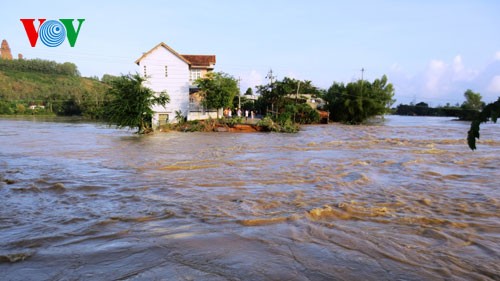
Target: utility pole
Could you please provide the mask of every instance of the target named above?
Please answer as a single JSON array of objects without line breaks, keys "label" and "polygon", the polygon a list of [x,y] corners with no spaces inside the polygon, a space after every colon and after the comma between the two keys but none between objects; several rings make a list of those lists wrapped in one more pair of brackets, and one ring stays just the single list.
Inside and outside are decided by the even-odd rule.
[{"label": "utility pole", "polygon": [[241,103],[240,96],[241,92],[240,85],[241,78],[239,77],[238,77],[238,109],[242,110],[241,109]]},{"label": "utility pole", "polygon": [[[300,85],[301,81],[299,79],[296,93],[295,102],[295,106],[297,106],[298,95],[299,93]],[[293,120],[295,124],[296,121],[296,114],[294,111],[294,116]]]},{"label": "utility pole", "polygon": [[296,104],[297,102],[299,92],[300,86],[301,81],[299,79],[298,83],[296,95]]},{"label": "utility pole", "polygon": [[[273,90],[273,79],[277,77],[273,76],[273,72],[271,68],[265,78],[270,79],[270,83],[271,91]],[[272,106],[271,112],[274,113],[274,102],[271,104]]]},{"label": "utility pole", "polygon": [[273,79],[277,77],[273,76],[273,72],[272,69],[270,69],[266,77],[264,78],[270,79],[270,83],[271,87],[273,83]]},{"label": "utility pole", "polygon": [[364,71],[365,71],[364,67],[362,67],[361,72],[361,98],[363,101],[363,85],[364,81],[363,79],[364,75]]}]

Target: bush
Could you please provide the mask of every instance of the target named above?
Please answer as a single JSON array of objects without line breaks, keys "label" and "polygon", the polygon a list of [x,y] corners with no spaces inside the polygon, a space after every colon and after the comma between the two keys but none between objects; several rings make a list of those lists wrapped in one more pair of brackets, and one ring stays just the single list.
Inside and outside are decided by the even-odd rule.
[{"label": "bush", "polygon": [[11,103],[4,101],[0,101],[0,114],[11,115],[9,114],[14,114],[14,110]]},{"label": "bush", "polygon": [[24,114],[26,111],[26,107],[22,104],[16,104],[16,108],[15,112],[18,114]]},{"label": "bush", "polygon": [[226,125],[230,127],[232,127],[237,124],[242,124],[243,122],[243,118],[241,117],[235,117],[231,118],[224,118],[220,119],[220,123]]},{"label": "bush", "polygon": [[256,125],[259,126],[263,127],[266,131],[276,131],[277,129],[277,124],[275,123],[274,122],[271,117],[267,116],[258,121]]},{"label": "bush", "polygon": [[279,132],[286,133],[295,133],[299,131],[299,126],[295,123],[289,118],[284,118],[284,117],[277,122],[274,122],[271,117],[267,116],[266,116],[257,123],[257,126],[259,126],[263,127],[265,131]]},{"label": "bush", "polygon": [[304,104],[297,104],[296,106],[295,121],[296,122],[300,124],[310,124],[319,123],[320,119],[320,116],[317,110],[313,109],[312,107],[307,104],[303,103]]}]

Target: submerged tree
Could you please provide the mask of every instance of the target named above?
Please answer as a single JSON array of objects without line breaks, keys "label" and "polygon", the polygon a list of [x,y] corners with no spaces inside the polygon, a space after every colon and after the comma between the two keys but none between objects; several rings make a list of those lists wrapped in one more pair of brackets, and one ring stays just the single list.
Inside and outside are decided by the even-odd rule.
[{"label": "submerged tree", "polygon": [[157,105],[165,106],[170,100],[169,96],[164,92],[157,95],[150,89],[141,84],[146,80],[138,74],[130,75],[123,75],[111,81],[111,87],[108,92],[110,96],[110,100],[106,110],[106,119],[110,125],[114,125],[120,128],[128,127],[132,129],[137,128],[137,133],[142,134],[150,132],[152,128],[152,117],[153,113],[152,106]]},{"label": "submerged tree", "polygon": [[462,108],[466,110],[474,110],[478,111],[482,109],[485,105],[485,104],[482,100],[482,96],[478,93],[473,92],[472,90],[468,89],[464,94],[466,101],[464,101],[461,107]]},{"label": "submerged tree", "polygon": [[460,107],[460,110],[457,115],[459,119],[465,121],[469,121],[476,120],[479,116],[480,112],[486,104],[480,99],[482,99],[481,95],[472,91],[472,90],[468,89],[464,94],[465,100]]},{"label": "submerged tree", "polygon": [[479,139],[480,135],[479,133],[480,129],[480,124],[487,122],[490,118],[495,124],[497,121],[497,119],[500,114],[500,96],[497,101],[489,104],[485,106],[479,115],[472,121],[470,129],[467,137],[468,145],[471,150],[476,150],[476,139]]},{"label": "submerged tree", "polygon": [[330,113],[330,118],[335,121],[351,124],[359,124],[374,116],[381,115],[389,112],[391,106],[394,102],[393,98],[394,94],[394,89],[392,84],[388,83],[387,77],[384,75],[381,79],[377,79],[371,83],[367,81],[361,80],[349,83],[346,85],[342,83],[334,83],[322,97],[327,103],[326,107]]}]

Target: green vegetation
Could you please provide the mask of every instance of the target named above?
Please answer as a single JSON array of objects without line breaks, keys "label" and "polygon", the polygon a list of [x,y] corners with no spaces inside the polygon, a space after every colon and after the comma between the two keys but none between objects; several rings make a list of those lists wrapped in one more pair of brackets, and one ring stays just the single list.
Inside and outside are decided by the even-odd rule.
[{"label": "green vegetation", "polygon": [[153,113],[152,106],[157,105],[165,106],[170,100],[168,96],[164,91],[157,96],[152,90],[142,85],[142,82],[146,80],[138,74],[133,75],[124,75],[111,81],[111,87],[108,92],[111,99],[106,107],[106,111],[105,118],[110,125],[115,125],[120,128],[126,127],[133,128],[137,128],[137,133],[142,134],[147,133],[152,131],[152,117]]},{"label": "green vegetation", "polygon": [[219,119],[219,123],[226,126],[231,127],[232,127],[238,124],[242,124],[243,122],[243,117],[239,117],[235,116],[237,117],[228,118],[222,117],[224,118]]},{"label": "green vegetation", "polygon": [[247,96],[252,96],[253,95],[253,91],[252,88],[249,87],[249,89],[248,87],[244,95]]},{"label": "green vegetation", "polygon": [[418,102],[420,103],[402,104],[398,105],[394,110],[394,114],[398,115],[415,116],[442,116],[459,117],[462,111],[458,103],[453,106],[449,104],[445,105],[446,106],[430,107],[426,102]]},{"label": "green vegetation", "polygon": [[216,125],[216,121],[212,119],[204,120],[198,120],[186,121],[181,114],[183,121],[176,123],[170,123],[160,126],[160,130],[164,131],[168,131],[191,132],[211,132],[215,131]]},{"label": "green vegetation", "polygon": [[75,64],[67,62],[61,64],[54,61],[51,61],[38,59],[24,60],[26,59],[14,60],[6,60],[0,59],[0,71],[7,71],[30,72],[34,72],[48,74],[54,74],[70,76],[81,76]]},{"label": "green vegetation", "polygon": [[485,104],[482,100],[482,96],[478,93],[473,92],[473,91],[469,89],[463,94],[466,99],[463,103],[461,107],[465,110],[473,110],[480,111],[485,105]]},{"label": "green vegetation", "polygon": [[81,115],[96,119],[102,117],[102,107],[106,100],[105,93],[110,86],[97,80],[80,77],[77,66],[68,62],[61,64],[51,61],[37,59],[31,60],[0,60],[0,114],[19,114],[70,115]]},{"label": "green vegetation", "polygon": [[500,97],[498,100],[485,106],[481,112],[473,119],[467,138],[469,148],[472,150],[476,150],[476,139],[479,139],[480,135],[479,133],[480,129],[480,124],[487,122],[491,119],[495,124],[500,114]]},{"label": "green vegetation", "polygon": [[396,101],[393,100],[394,90],[393,85],[389,83],[385,74],[381,79],[377,79],[370,83],[361,79],[356,82],[351,82],[346,85],[342,83],[334,83],[323,96],[326,103],[325,107],[330,113],[330,119],[334,121],[350,124],[359,124],[364,122],[368,119],[375,116],[385,114],[390,112],[390,106]]},{"label": "green vegetation", "polygon": [[443,106],[439,106],[434,108],[429,106],[426,102],[420,102],[416,104],[404,105],[406,104],[400,104],[393,112],[398,115],[423,116],[442,116],[457,117],[459,120],[470,121],[478,117],[480,110],[484,107],[484,103],[480,94],[469,89],[463,94],[466,100],[460,105],[457,103],[454,107],[449,104]]},{"label": "green vegetation", "polygon": [[170,123],[160,126],[160,131],[199,132],[206,132],[229,131],[233,128],[237,131],[245,130],[243,131],[282,132],[290,133],[299,131],[299,125],[290,121],[282,126],[275,122],[269,117],[265,117],[254,125],[250,124],[244,124],[242,117],[227,118],[223,117],[218,119],[196,120],[177,122],[179,123]]},{"label": "green vegetation", "polygon": [[266,116],[257,123],[257,126],[262,126],[264,131],[278,132],[285,133],[295,133],[299,131],[299,126],[297,123],[293,123],[291,119],[282,119],[281,121],[275,122],[270,116]]},{"label": "green vegetation", "polygon": [[[314,86],[311,81],[302,81],[287,77],[280,81],[275,81],[265,85],[257,86],[257,91],[260,95],[255,105],[256,110],[262,113],[268,117],[264,122],[269,128],[273,128],[272,131],[295,132],[298,130],[297,124],[307,124],[318,123],[320,118],[319,113],[307,103],[307,96],[315,98],[321,96],[321,90]],[[271,125],[270,121],[274,122]]]},{"label": "green vegetation", "polygon": [[251,99],[248,95],[244,94],[246,95],[242,95],[237,98],[236,97],[233,99],[232,108],[235,109],[241,107],[242,112],[243,111],[247,110],[256,112],[255,101],[256,100]]},{"label": "green vegetation", "polygon": [[[231,76],[225,73],[221,72],[212,72],[207,74],[205,78],[201,78],[196,81],[195,85],[196,83],[201,91],[202,98],[203,96],[202,104],[208,108],[212,108],[217,109],[230,107],[232,104],[234,98],[239,92],[237,80]],[[217,118],[219,118],[219,111],[217,111]]]}]

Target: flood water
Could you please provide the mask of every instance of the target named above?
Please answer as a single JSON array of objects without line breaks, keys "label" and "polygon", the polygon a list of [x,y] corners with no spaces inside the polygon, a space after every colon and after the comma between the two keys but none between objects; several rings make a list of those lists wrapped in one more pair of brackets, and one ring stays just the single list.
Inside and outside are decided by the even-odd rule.
[{"label": "flood water", "polygon": [[346,126],[337,124],[306,126],[297,134],[253,133],[159,133],[149,136],[136,136],[130,131],[113,129],[99,124],[68,120],[0,119],[0,280],[500,280],[500,124],[481,125],[481,140],[476,151],[469,150],[464,139],[470,124],[443,118],[387,116],[385,123],[369,126]]}]

